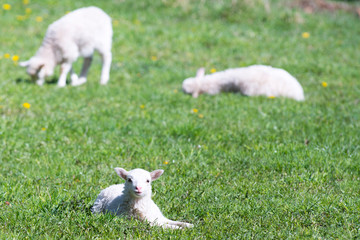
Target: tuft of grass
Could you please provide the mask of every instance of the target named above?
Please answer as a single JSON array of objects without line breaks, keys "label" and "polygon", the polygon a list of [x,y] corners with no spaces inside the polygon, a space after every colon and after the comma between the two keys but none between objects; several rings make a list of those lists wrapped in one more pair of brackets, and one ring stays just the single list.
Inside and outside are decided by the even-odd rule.
[{"label": "tuft of grass", "polygon": [[[359,187],[360,164],[359,147],[360,107],[359,63],[360,21],[346,12],[306,14],[300,9],[290,9],[285,1],[271,1],[271,11],[267,13],[263,0],[206,1],[167,0],[159,1],[75,1],[31,0],[26,6],[23,1],[12,1],[10,10],[1,9],[2,23],[0,58],[0,238],[14,238],[85,239],[92,238],[175,239],[314,238],[359,238]],[[70,10],[89,5],[99,6],[112,17],[114,30],[111,78],[107,86],[99,86],[101,59],[96,55],[87,82],[84,86],[59,89],[54,84],[59,72],[42,87],[32,84],[25,72],[11,58],[16,55],[20,61],[29,59],[40,45],[48,25]],[[252,64],[265,64],[286,69],[297,78],[304,88],[307,101],[301,102],[281,98],[245,97],[237,94],[203,95],[195,99],[181,92],[182,80],[195,74],[197,68],[204,66],[208,72],[214,67],[218,72],[227,68],[244,66]],[[113,167],[155,169],[162,168],[166,173],[153,184],[153,199],[167,217],[193,223],[196,227],[180,231],[150,227],[147,223],[106,215],[92,216],[90,209],[100,190],[110,185],[122,182],[113,171]],[[73,66],[79,72],[81,60]],[[23,103],[29,103],[31,107],[25,108]],[[302,37],[304,32],[309,34],[307,38]]]}]

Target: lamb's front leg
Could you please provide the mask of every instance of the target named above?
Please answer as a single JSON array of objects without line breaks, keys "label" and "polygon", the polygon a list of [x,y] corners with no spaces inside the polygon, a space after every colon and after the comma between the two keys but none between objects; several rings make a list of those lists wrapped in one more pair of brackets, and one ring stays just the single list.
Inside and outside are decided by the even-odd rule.
[{"label": "lamb's front leg", "polygon": [[61,64],[61,72],[58,82],[58,87],[65,87],[66,85],[66,78],[68,74],[72,67],[72,64],[68,62],[65,62]]},{"label": "lamb's front leg", "polygon": [[188,223],[184,222],[169,220],[168,220],[167,224],[178,228],[192,228],[193,226],[193,224]]},{"label": "lamb's front leg", "polygon": [[152,222],[152,225],[158,225],[163,227],[164,228],[180,229],[185,228],[192,228],[193,226],[193,224],[177,221],[175,221],[168,219],[164,217],[164,218],[157,219],[155,222]]}]

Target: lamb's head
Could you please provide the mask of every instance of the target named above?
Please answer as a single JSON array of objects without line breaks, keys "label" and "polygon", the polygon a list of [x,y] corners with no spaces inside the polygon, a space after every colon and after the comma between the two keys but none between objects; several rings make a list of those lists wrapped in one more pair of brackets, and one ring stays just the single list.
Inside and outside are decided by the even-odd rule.
[{"label": "lamb's head", "polygon": [[42,80],[49,76],[51,76],[53,73],[53,67],[51,67],[48,63],[47,65],[47,61],[39,57],[33,56],[30,60],[22,62],[19,63],[20,66],[28,68],[27,69],[27,73],[31,76],[32,80]]},{"label": "lamb's head", "polygon": [[195,98],[196,98],[201,94],[200,87],[200,83],[201,79],[205,76],[205,69],[203,68],[199,68],[201,69],[198,69],[195,77],[185,79],[183,82],[182,86],[183,92],[187,93],[185,94],[190,94]]},{"label": "lamb's head", "polygon": [[157,179],[163,174],[164,170],[156,170],[152,172],[149,172],[145,170],[141,169],[134,169],[130,171],[126,171],[125,169],[121,168],[115,168],[116,173],[122,178],[126,181],[125,184],[125,191],[127,191],[132,197],[137,198],[142,198],[148,196],[152,197],[151,196],[151,182]]}]

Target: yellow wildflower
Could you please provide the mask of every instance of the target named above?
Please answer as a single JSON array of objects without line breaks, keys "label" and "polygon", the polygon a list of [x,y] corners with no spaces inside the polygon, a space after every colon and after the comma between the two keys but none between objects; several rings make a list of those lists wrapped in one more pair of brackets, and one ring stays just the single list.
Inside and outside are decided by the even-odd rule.
[{"label": "yellow wildflower", "polygon": [[199,114],[198,116],[199,118],[203,118],[205,116],[203,114]]},{"label": "yellow wildflower", "polygon": [[30,8],[26,8],[25,11],[26,14],[30,14],[32,11],[32,9]]},{"label": "yellow wildflower", "polygon": [[214,69],[213,67],[210,71],[211,73],[215,73],[216,71],[215,67]]},{"label": "yellow wildflower", "polygon": [[195,108],[193,109],[192,110],[193,113],[198,113],[198,109]]},{"label": "yellow wildflower", "polygon": [[169,162],[168,161],[164,161],[163,164],[167,165]]},{"label": "yellow wildflower", "polygon": [[327,82],[322,82],[321,84],[324,88],[328,86]]},{"label": "yellow wildflower", "polygon": [[8,59],[9,57],[10,59],[10,54],[9,53],[5,53],[4,56],[4,58]]},{"label": "yellow wildflower", "polygon": [[38,16],[35,18],[36,22],[42,22],[43,20],[44,19],[40,16]]},{"label": "yellow wildflower", "polygon": [[43,131],[45,131],[47,129],[44,127],[40,129]]},{"label": "yellow wildflower", "polygon": [[141,104],[143,105],[140,105],[140,108],[143,109],[145,108],[145,105]]},{"label": "yellow wildflower", "polygon": [[28,0],[23,0],[23,4],[26,5],[27,5],[31,2]]},{"label": "yellow wildflower", "polygon": [[23,107],[27,109],[29,109],[31,106],[31,104],[26,102],[24,104],[23,102]]},{"label": "yellow wildflower", "polygon": [[3,9],[6,10],[10,10],[11,9],[11,5],[7,3],[3,4]]},{"label": "yellow wildflower", "polygon": [[307,32],[303,32],[302,35],[302,37],[306,39],[310,37],[310,34]]},{"label": "yellow wildflower", "polygon": [[19,56],[15,55],[12,57],[12,59],[15,63],[16,62],[19,60]]},{"label": "yellow wildflower", "polygon": [[118,26],[119,25],[119,21],[117,20],[113,20],[113,26]]},{"label": "yellow wildflower", "polygon": [[19,15],[17,15],[16,18],[18,21],[22,21],[25,20],[25,16]]},{"label": "yellow wildflower", "polygon": [[158,60],[157,59],[157,57],[155,56],[151,56],[151,60],[154,61]]},{"label": "yellow wildflower", "polygon": [[173,92],[175,93],[178,93],[178,90],[176,89],[175,88]]},{"label": "yellow wildflower", "polygon": [[276,97],[274,96],[270,96],[267,98],[273,99]]}]

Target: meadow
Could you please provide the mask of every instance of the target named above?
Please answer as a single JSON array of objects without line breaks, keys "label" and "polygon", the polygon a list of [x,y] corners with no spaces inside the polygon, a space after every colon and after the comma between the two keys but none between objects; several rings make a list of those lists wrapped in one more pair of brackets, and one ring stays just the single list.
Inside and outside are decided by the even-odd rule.
[{"label": "meadow", "polygon": [[[287,0],[273,0],[267,12],[261,0],[207,0],[201,1],[179,0],[113,0],[103,1],[87,0],[69,1],[41,0],[1,1],[0,71],[0,239],[265,239],[360,239],[360,137],[360,19],[353,14],[343,11],[306,13],[301,8],[292,8]],[[108,86],[99,85],[101,65],[100,57],[96,54],[86,84],[78,87],[57,88],[56,81],[60,70],[41,87],[31,82],[24,69],[17,62],[29,59],[39,47],[48,25],[71,10],[96,4],[113,18],[113,61]],[[249,97],[228,93],[213,96],[203,95],[196,99],[182,93],[181,84],[184,79],[195,75],[197,68],[205,67],[208,72],[253,64],[264,64],[285,69],[298,79],[304,89],[306,100],[301,102],[283,98]],[[151,227],[146,223],[112,216],[108,214],[94,216],[90,209],[100,190],[110,185],[124,182],[115,174],[114,167],[121,167],[126,169],[143,168],[147,170],[165,169],[163,176],[153,183],[153,199],[168,218],[195,224],[193,229],[173,230]],[[74,66],[78,72],[82,63],[81,59]]]}]

